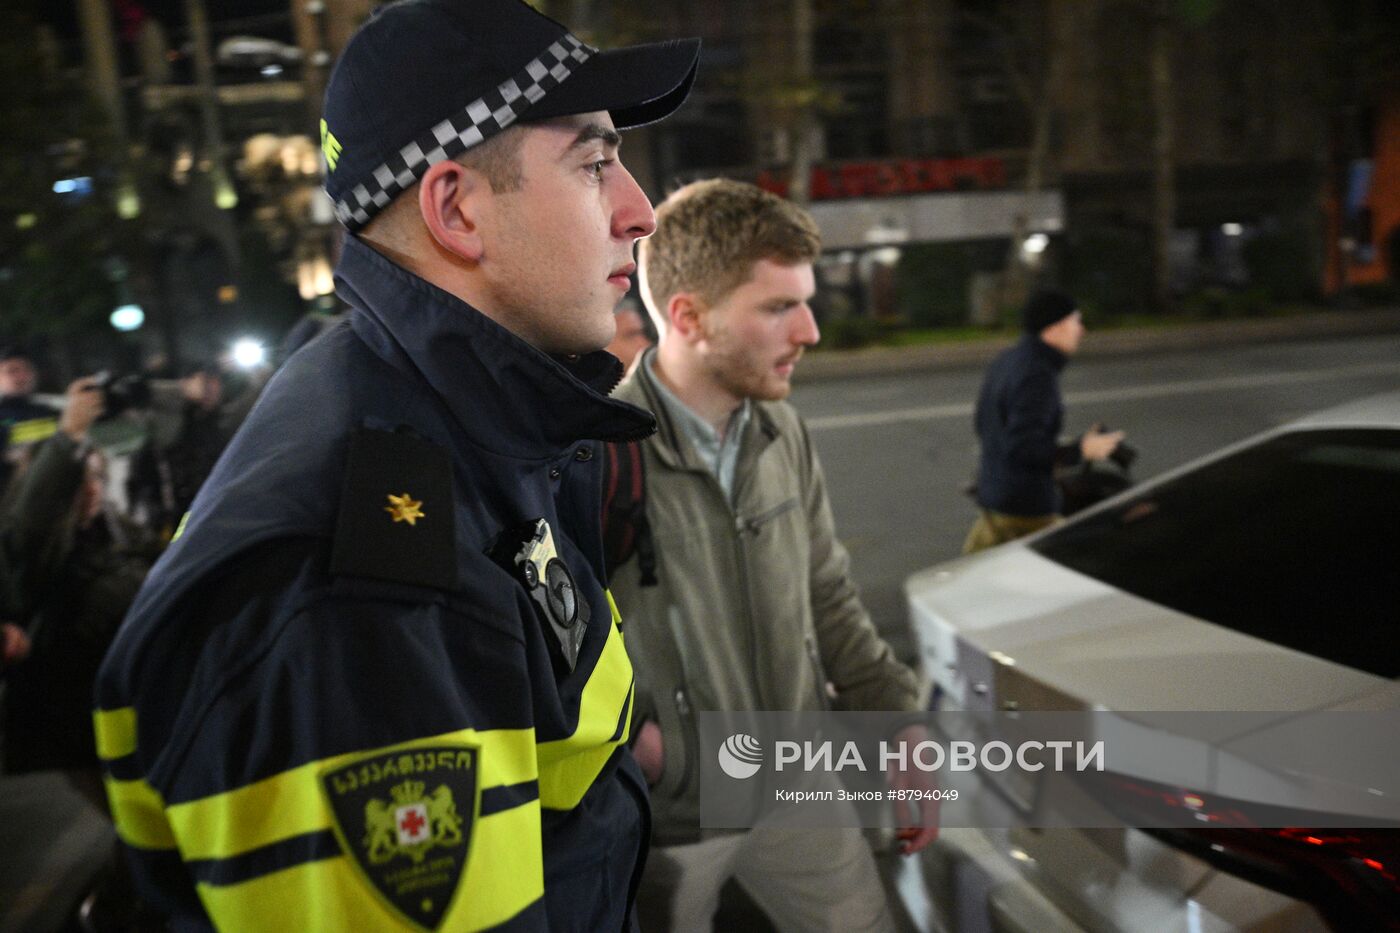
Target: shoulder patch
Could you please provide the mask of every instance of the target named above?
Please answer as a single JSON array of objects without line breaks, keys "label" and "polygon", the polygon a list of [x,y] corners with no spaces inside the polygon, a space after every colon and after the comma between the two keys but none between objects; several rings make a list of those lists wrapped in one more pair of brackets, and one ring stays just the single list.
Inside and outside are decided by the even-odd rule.
[{"label": "shoulder patch", "polygon": [[351,441],[334,540],[330,569],[332,574],[367,577],[392,582],[451,590],[456,584],[455,515],[450,457],[444,448],[411,434],[367,429],[358,430]]},{"label": "shoulder patch", "polygon": [[357,757],[321,775],[323,789],[332,808],[335,835],[363,879],[403,918],[416,929],[437,930],[452,901],[467,863],[477,807],[478,775],[477,749],[434,745],[405,747]]}]

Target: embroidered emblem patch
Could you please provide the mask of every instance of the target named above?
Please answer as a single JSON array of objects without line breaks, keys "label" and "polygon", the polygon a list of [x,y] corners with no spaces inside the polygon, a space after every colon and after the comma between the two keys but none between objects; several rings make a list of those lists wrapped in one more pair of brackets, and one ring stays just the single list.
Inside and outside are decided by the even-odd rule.
[{"label": "embroidered emblem patch", "polygon": [[366,881],[400,915],[417,927],[435,931],[448,910],[465,868],[473,826],[478,778],[477,750],[469,748],[433,746],[373,754],[322,774],[322,783],[334,815],[336,836]]}]

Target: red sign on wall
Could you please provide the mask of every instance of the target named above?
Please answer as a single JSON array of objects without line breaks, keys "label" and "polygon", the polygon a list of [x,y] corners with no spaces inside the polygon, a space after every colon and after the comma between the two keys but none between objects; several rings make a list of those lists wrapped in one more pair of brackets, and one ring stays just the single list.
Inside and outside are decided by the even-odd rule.
[{"label": "red sign on wall", "polygon": [[[813,200],[878,197],[944,191],[1002,188],[1006,185],[1005,164],[997,157],[947,159],[907,159],[852,163],[813,167],[809,193]],[[786,198],[789,186],[787,180],[769,171],[763,171],[755,181],[764,189]]]}]

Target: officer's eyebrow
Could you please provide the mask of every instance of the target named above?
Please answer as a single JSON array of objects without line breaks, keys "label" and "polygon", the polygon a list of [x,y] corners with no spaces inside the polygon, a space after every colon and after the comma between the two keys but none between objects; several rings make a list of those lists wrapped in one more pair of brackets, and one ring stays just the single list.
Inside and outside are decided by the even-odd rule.
[{"label": "officer's eyebrow", "polygon": [[622,140],[619,134],[614,129],[598,123],[588,123],[583,126],[568,147],[569,151],[584,146],[593,141],[600,140],[607,146],[615,149],[620,147]]}]

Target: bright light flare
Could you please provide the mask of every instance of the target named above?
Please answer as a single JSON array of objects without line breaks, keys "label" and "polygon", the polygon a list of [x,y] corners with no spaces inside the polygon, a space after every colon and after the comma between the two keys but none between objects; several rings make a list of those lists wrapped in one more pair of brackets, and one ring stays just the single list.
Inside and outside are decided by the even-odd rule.
[{"label": "bright light flare", "polygon": [[92,192],[92,179],[86,175],[72,178],[61,179],[52,183],[52,191],[57,194],[67,194],[86,195]]},{"label": "bright light flare", "polygon": [[109,322],[114,329],[123,332],[130,332],[138,329],[143,325],[145,317],[143,309],[139,305],[128,303],[117,307],[110,315]]},{"label": "bright light flare", "polygon": [[245,369],[251,369],[262,365],[266,360],[266,350],[262,344],[250,338],[245,338],[236,342],[232,348],[232,357],[236,365]]}]

